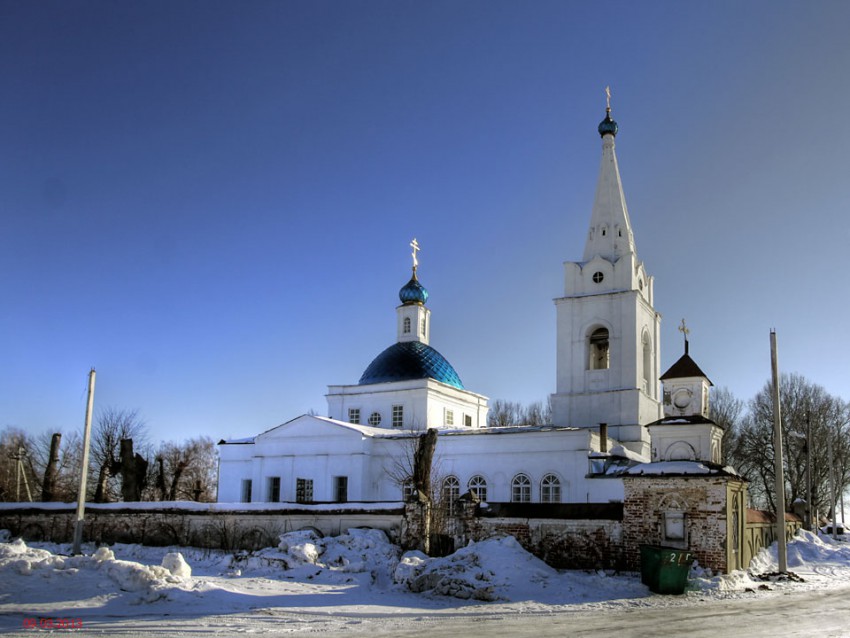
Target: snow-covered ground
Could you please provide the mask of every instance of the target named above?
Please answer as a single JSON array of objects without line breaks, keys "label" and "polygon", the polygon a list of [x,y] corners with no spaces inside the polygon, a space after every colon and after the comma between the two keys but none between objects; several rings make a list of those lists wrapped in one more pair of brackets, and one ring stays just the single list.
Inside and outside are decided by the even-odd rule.
[{"label": "snow-covered ground", "polygon": [[[511,536],[474,543],[445,558],[429,558],[413,551],[403,555],[380,531],[354,529],[339,537],[321,539],[310,531],[282,535],[279,547],[237,554],[190,548],[157,548],[118,544],[108,548],[84,547],[84,555],[71,557],[70,546],[0,538],[0,588],[0,632],[24,635],[50,630],[56,633],[76,631],[84,635],[233,635],[245,633],[373,636],[456,635],[461,625],[463,635],[590,635],[601,628],[601,618],[624,623],[617,636],[653,635],[658,623],[684,613],[695,619],[710,609],[727,611],[778,607],[807,592],[831,592],[850,602],[850,545],[803,532],[788,547],[789,568],[803,580],[773,581],[756,577],[776,570],[776,549],[765,550],[752,562],[751,571],[715,576],[695,566],[685,596],[661,596],[650,593],[635,573],[556,571],[523,550]],[[647,621],[648,633],[639,633],[636,612],[659,615],[659,621]],[[820,636],[850,635],[850,617],[845,635],[840,627],[820,631]]]}]

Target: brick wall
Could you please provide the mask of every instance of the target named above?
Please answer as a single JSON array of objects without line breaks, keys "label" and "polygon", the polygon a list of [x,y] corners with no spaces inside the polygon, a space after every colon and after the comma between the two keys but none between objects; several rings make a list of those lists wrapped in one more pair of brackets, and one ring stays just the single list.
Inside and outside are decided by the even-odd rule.
[{"label": "brick wall", "polygon": [[[253,549],[276,545],[281,533],[312,527],[325,535],[337,535],[355,527],[369,527],[384,530],[393,542],[398,542],[402,518],[402,506],[395,510],[316,510],[304,509],[257,511],[189,511],[177,509],[162,509],[162,504],[153,504],[150,510],[137,506],[133,509],[106,509],[86,508],[83,542],[108,543],[136,543],[150,545],[178,545],[227,549]],[[38,509],[26,507],[0,510],[0,529],[7,529],[15,536],[35,541],[72,542],[76,514],[70,505],[68,509]]]},{"label": "brick wall", "polygon": [[460,547],[471,541],[477,541],[501,534],[513,535],[525,549],[554,567],[565,569],[600,569],[607,568],[622,569],[624,565],[622,548],[623,536],[623,525],[618,515],[616,519],[541,518],[506,516],[482,516],[475,503],[464,503],[458,518],[458,524],[453,527],[455,546]]},{"label": "brick wall", "polygon": [[[635,477],[625,480],[623,547],[625,562],[628,568],[636,570],[640,568],[640,544],[647,544],[680,547],[694,553],[700,565],[719,572],[727,572],[727,484],[730,477],[712,476],[654,477]],[[685,539],[677,543],[665,537],[663,530],[665,514],[674,500],[684,513]]]}]

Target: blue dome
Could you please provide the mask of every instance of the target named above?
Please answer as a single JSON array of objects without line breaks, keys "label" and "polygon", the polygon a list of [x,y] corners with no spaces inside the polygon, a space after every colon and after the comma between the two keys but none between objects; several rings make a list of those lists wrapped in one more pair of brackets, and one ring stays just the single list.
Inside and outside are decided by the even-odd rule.
[{"label": "blue dome", "polygon": [[428,296],[428,291],[419,282],[414,272],[414,274],[410,281],[401,288],[399,292],[399,298],[403,304],[419,304],[423,305],[426,303]]},{"label": "blue dome", "polygon": [[389,347],[376,357],[364,372],[359,381],[359,385],[365,385],[379,383],[431,378],[459,389],[465,389],[458,375],[452,366],[437,350],[420,342],[412,341],[397,343]]},{"label": "blue dome", "polygon": [[606,118],[599,124],[598,129],[600,136],[604,137],[604,135],[609,134],[616,136],[618,129],[618,125],[615,120],[612,119],[610,113],[610,109],[606,109]]}]

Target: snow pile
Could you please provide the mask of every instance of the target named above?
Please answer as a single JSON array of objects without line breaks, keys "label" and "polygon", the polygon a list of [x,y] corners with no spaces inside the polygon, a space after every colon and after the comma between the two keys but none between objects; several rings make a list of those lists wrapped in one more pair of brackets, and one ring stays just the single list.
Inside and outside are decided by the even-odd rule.
[{"label": "snow pile", "polygon": [[281,535],[278,548],[285,552],[294,564],[307,563],[315,564],[323,550],[319,546],[321,543],[321,538],[318,533],[311,530],[302,530]]},{"label": "snow pile", "polygon": [[[816,572],[822,575],[828,571],[845,570],[850,570],[850,545],[840,542],[836,542],[827,536],[820,536],[804,530],[798,530],[796,537],[787,544],[787,564],[789,568],[803,572]],[[777,544],[773,543],[769,548],[762,549],[752,561],[750,567],[751,571],[756,574],[770,573],[776,571],[778,567],[778,551]]]},{"label": "snow pile", "polygon": [[394,574],[395,582],[403,584],[413,592],[427,592],[438,595],[486,601],[511,600],[521,587],[525,594],[530,586],[545,587],[550,579],[557,577],[557,572],[542,561],[524,550],[513,536],[505,536],[472,543],[447,557],[429,559],[419,552],[411,552],[404,555]]},{"label": "snow pile", "polygon": [[5,580],[13,575],[28,576],[37,574],[43,578],[48,588],[54,580],[65,582],[68,577],[80,577],[86,573],[96,572],[104,575],[122,591],[138,593],[138,602],[151,602],[168,597],[175,585],[186,582],[191,576],[191,569],[179,553],[168,554],[163,560],[163,566],[149,566],[127,560],[116,560],[113,551],[103,546],[91,556],[58,556],[47,550],[28,547],[23,540],[17,539],[10,543],[0,543],[0,580]]},{"label": "snow pile", "polygon": [[734,571],[728,574],[714,575],[710,569],[704,569],[696,562],[689,573],[687,589],[692,591],[730,593],[741,592],[750,592],[760,589],[764,589],[764,584],[760,581],[753,579],[749,572],[742,570]]},{"label": "snow pile", "polygon": [[265,549],[249,554],[234,557],[232,568],[238,568],[239,575],[245,570],[271,567],[291,572],[289,576],[305,576],[310,579],[321,577],[326,579],[333,574],[367,574],[371,582],[387,586],[399,559],[400,549],[391,544],[383,531],[374,529],[360,529],[354,528],[337,537],[322,537],[315,531],[305,530],[281,534],[278,547]]}]

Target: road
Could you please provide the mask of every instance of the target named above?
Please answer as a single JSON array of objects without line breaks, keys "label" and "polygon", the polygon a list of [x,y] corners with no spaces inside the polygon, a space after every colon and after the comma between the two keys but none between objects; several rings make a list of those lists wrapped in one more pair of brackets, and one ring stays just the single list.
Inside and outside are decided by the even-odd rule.
[{"label": "road", "polygon": [[[81,635],[129,638],[156,638],[188,636],[243,637],[247,635],[308,635],[317,637],[428,638],[484,637],[489,638],[534,638],[588,636],[614,636],[618,638],[669,637],[686,636],[690,638],[817,636],[821,638],[850,637],[850,586],[836,589],[789,592],[759,592],[746,599],[691,601],[671,598],[668,606],[658,605],[610,608],[601,605],[597,611],[571,611],[567,608],[556,609],[550,613],[498,613],[481,606],[456,613],[449,610],[441,612],[401,609],[397,612],[340,614],[325,610],[313,613],[306,610],[276,608],[230,615],[193,617],[190,610],[179,617],[100,618],[87,620]],[[32,636],[34,632],[19,631],[11,635]]]}]

